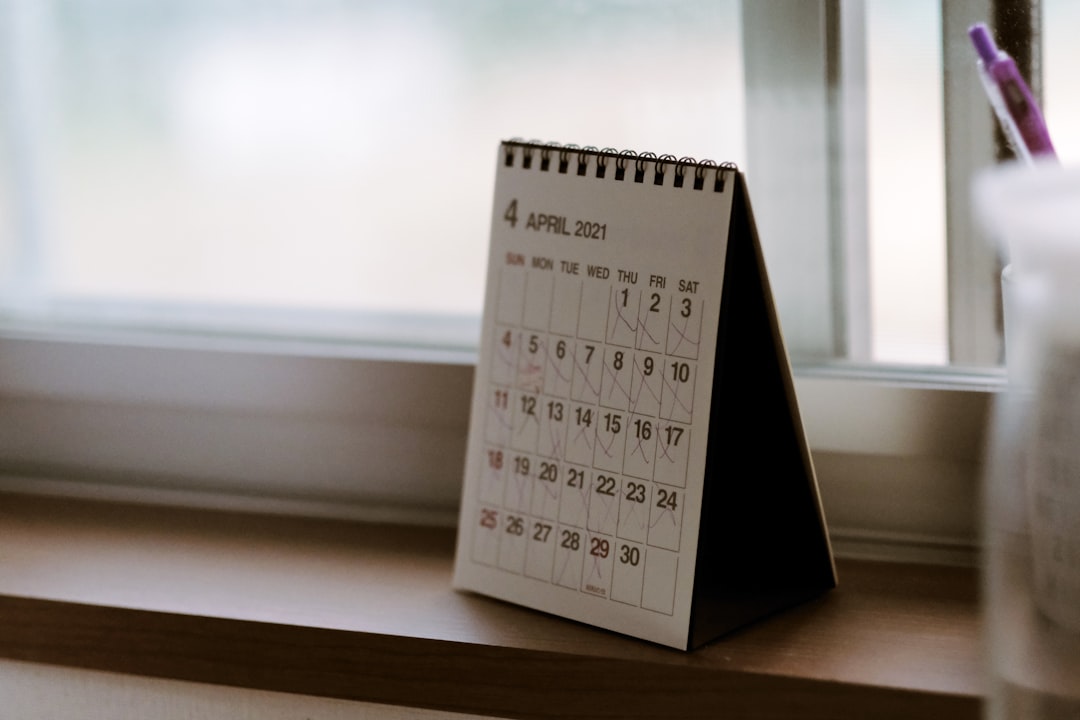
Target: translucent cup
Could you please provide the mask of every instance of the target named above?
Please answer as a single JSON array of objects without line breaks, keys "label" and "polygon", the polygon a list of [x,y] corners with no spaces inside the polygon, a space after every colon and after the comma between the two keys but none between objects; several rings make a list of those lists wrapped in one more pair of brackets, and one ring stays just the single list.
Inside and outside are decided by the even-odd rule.
[{"label": "translucent cup", "polygon": [[989,718],[1080,719],[1080,171],[1053,166],[1000,168],[979,178],[974,189],[977,218],[989,236],[1001,244],[1012,262],[1003,278],[1009,387],[996,401],[987,455],[984,494],[984,590],[991,690]]}]

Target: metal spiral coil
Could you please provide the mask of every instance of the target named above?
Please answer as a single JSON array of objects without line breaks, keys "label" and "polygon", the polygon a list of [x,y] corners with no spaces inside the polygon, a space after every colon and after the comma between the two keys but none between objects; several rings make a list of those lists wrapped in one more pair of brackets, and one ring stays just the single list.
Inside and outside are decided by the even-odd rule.
[{"label": "metal spiral coil", "polygon": [[699,161],[690,156],[678,157],[668,154],[658,156],[654,153],[587,146],[514,138],[503,143],[505,167],[514,167],[520,155],[520,168],[527,170],[536,168],[543,172],[588,176],[591,163],[594,168],[593,175],[599,179],[609,178],[608,170],[613,166],[615,171],[609,176],[616,181],[631,181],[639,184],[646,183],[649,178],[649,168],[652,168],[651,185],[664,185],[670,171],[672,187],[704,190],[710,187],[715,192],[724,192],[727,176],[739,170],[732,162],[717,163],[707,159]]}]

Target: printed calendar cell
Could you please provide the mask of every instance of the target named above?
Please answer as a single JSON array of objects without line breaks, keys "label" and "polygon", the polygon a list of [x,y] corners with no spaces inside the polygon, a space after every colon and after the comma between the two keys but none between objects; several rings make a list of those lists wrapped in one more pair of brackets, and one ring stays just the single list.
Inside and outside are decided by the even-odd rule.
[{"label": "printed calendar cell", "polygon": [[527,546],[526,525],[528,518],[522,515],[511,513],[502,513],[503,523],[498,552],[498,568],[518,574],[523,573],[524,569]]},{"label": "printed calendar cell", "polygon": [[528,455],[516,454],[508,454],[508,466],[505,473],[506,485],[503,504],[506,509],[522,513],[528,513],[530,508],[532,493],[533,476],[535,472],[535,461]]},{"label": "printed calendar cell", "polygon": [[606,333],[610,295],[610,287],[608,283],[595,280],[586,280],[583,284],[577,334],[578,338],[603,343]]},{"label": "printed calendar cell", "polygon": [[633,359],[633,351],[610,346],[605,349],[601,377],[600,404],[605,407],[626,410],[629,405],[629,401]]},{"label": "printed calendar cell", "polygon": [[574,367],[574,361],[575,341],[555,336],[549,336],[544,386],[544,394],[564,398],[570,398]]},{"label": "printed calendar cell", "polygon": [[538,454],[552,458],[564,458],[566,449],[568,420],[570,413],[570,402],[561,398],[543,396],[541,414],[538,448]]},{"label": "printed calendar cell", "polygon": [[681,487],[686,487],[687,466],[691,441],[691,428],[676,423],[660,422],[657,426],[657,447],[653,478],[654,482]]},{"label": "printed calendar cell", "polygon": [[694,296],[678,296],[671,305],[669,314],[670,320],[667,337],[666,350],[667,354],[683,358],[697,359],[700,345],[701,327],[701,298]]},{"label": "printed calendar cell", "polygon": [[490,386],[488,393],[488,403],[485,409],[485,439],[487,443],[500,446],[508,446],[511,440],[513,425],[513,413],[511,405],[511,393],[507,388],[496,386]]},{"label": "printed calendar cell", "polygon": [[682,531],[682,490],[660,486],[656,486],[650,502],[650,510],[649,529],[647,542],[650,546],[659,547],[675,551],[679,551]]},{"label": "printed calendar cell", "polygon": [[608,597],[610,593],[614,555],[614,539],[606,536],[589,534],[587,540],[587,552],[585,556],[581,590],[602,597]]},{"label": "printed calendar cell", "polygon": [[502,447],[488,446],[485,451],[480,472],[481,476],[478,488],[477,498],[482,503],[497,506],[502,504],[505,491],[505,477],[506,467],[505,452]]},{"label": "printed calendar cell", "polygon": [[648,535],[649,525],[649,515],[650,483],[624,477],[621,490],[618,527],[616,533],[619,538],[631,540],[641,543],[645,542]]},{"label": "printed calendar cell", "polygon": [[478,521],[472,529],[473,533],[472,556],[473,561],[485,565],[496,566],[498,559],[499,536],[501,532],[500,521],[500,511],[496,508],[488,506],[480,506],[477,513]]},{"label": "printed calendar cell", "polygon": [[598,420],[598,410],[595,406],[578,403],[570,403],[565,460],[582,465],[592,466],[596,439],[596,427]]},{"label": "printed calendar cell", "polygon": [[616,544],[616,549],[612,578],[611,599],[626,604],[637,606],[641,604],[644,573],[644,549],[641,545],[623,540],[619,540]]},{"label": "printed calendar cell", "polygon": [[653,418],[648,416],[632,414],[630,415],[623,467],[623,473],[641,479],[652,479],[655,460],[655,455],[657,427]]},{"label": "printed calendar cell", "polygon": [[560,494],[559,523],[584,529],[587,523],[589,498],[592,490],[592,472],[585,467],[564,465],[563,482]]},{"label": "printed calendar cell", "polygon": [[642,600],[641,607],[668,615],[672,615],[677,575],[679,554],[658,548],[646,547],[645,552]]},{"label": "printed calendar cell", "polygon": [[553,578],[553,583],[576,590],[580,588],[585,550],[586,540],[584,531],[573,527],[564,527],[560,525],[558,531]]},{"label": "printed calendar cell", "polygon": [[553,523],[535,519],[530,523],[526,555],[525,574],[530,577],[551,582],[554,565],[556,542],[557,537]]},{"label": "printed calendar cell", "polygon": [[594,475],[591,494],[589,500],[587,528],[591,531],[610,535],[616,534],[619,512],[619,497],[620,485],[618,476],[599,472]]},{"label": "printed calendar cell", "polygon": [[544,385],[547,353],[546,346],[547,337],[545,333],[525,332],[520,334],[521,344],[518,353],[516,384],[518,388],[527,392],[538,393],[542,391]]},{"label": "printed calendar cell", "polygon": [[621,472],[625,450],[627,431],[627,414],[601,408],[597,410],[598,419],[597,423],[595,448],[593,458],[593,464],[596,468],[616,472]]},{"label": "printed calendar cell", "polygon": [[[524,308],[522,322],[523,327],[546,332],[548,329],[553,297],[553,289],[554,277],[551,271],[535,270],[529,273],[526,279],[525,290]],[[548,260],[545,258],[533,258],[534,265],[537,261]]]},{"label": "printed calendar cell", "polygon": [[665,352],[669,317],[670,298],[668,294],[654,290],[643,293],[639,306],[636,344],[636,348],[640,350],[661,353]]},{"label": "printed calendar cell", "polygon": [[697,363],[676,358],[668,358],[665,362],[661,395],[660,418],[687,423],[691,422],[693,410]]},{"label": "printed calendar cell", "polygon": [[511,444],[514,449],[526,452],[536,452],[540,428],[541,402],[541,396],[529,393],[513,393],[512,397],[516,400],[514,404],[514,416],[512,430]]},{"label": "printed calendar cell", "polygon": [[517,356],[520,334],[516,329],[505,326],[497,326],[495,330],[496,341],[492,344],[490,377],[492,382],[500,385],[511,386],[515,383],[517,372]]},{"label": "printed calendar cell", "polygon": [[663,381],[663,370],[664,356],[636,351],[632,365],[629,404],[630,411],[644,415],[653,416],[659,415]]},{"label": "printed calendar cell", "polygon": [[575,347],[571,396],[573,400],[595,404],[599,398],[603,365],[603,346],[597,343],[578,341]]},{"label": "printed calendar cell", "polygon": [[530,509],[532,515],[549,520],[554,520],[558,518],[560,487],[560,464],[552,460],[540,459],[536,461],[538,466],[532,485],[532,498]]},{"label": "printed calendar cell", "polygon": [[572,338],[577,335],[579,310],[581,302],[582,290],[582,279],[559,274],[555,280],[549,329],[551,333]]},{"label": "printed calendar cell", "polygon": [[524,268],[508,266],[503,268],[500,274],[498,301],[498,309],[496,315],[496,321],[501,324],[516,326],[521,324],[524,308],[524,296],[526,272]]},{"label": "printed calendar cell", "polygon": [[639,289],[627,287],[617,288],[613,286],[611,299],[609,303],[608,323],[606,339],[609,344],[630,348],[634,347],[638,330],[638,308],[641,294]]}]

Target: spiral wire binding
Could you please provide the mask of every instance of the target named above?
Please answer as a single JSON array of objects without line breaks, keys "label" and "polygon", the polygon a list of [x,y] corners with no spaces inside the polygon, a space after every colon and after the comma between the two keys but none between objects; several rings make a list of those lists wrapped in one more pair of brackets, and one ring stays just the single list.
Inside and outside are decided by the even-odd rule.
[{"label": "spiral wire binding", "polygon": [[513,138],[503,142],[505,167],[513,167],[520,149],[521,169],[533,169],[534,155],[539,155],[539,171],[551,172],[554,158],[554,169],[560,174],[569,174],[573,159],[577,176],[587,176],[591,159],[595,159],[595,178],[602,179],[607,177],[609,165],[614,165],[614,181],[627,181],[627,170],[632,168],[632,181],[639,184],[646,182],[648,169],[652,165],[652,185],[663,185],[669,169],[674,169],[672,183],[675,188],[685,188],[687,176],[693,178],[690,187],[695,190],[704,190],[711,175],[713,192],[724,192],[727,174],[738,172],[737,166],[730,162],[719,163],[706,159],[700,161],[688,156],[678,158],[669,154],[657,155],[650,152],[638,152],[607,147],[600,149],[596,147]]}]

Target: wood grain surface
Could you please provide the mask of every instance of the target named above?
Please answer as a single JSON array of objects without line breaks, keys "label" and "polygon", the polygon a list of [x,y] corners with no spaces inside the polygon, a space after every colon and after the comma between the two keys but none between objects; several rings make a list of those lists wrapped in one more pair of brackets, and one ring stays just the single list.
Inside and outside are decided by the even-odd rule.
[{"label": "wood grain surface", "polygon": [[981,710],[977,576],[972,569],[840,561],[840,586],[825,597],[776,616],[686,654],[449,588],[454,534],[448,529],[372,525],[0,495],[0,656],[20,660],[266,690],[511,717],[899,718],[976,718]]}]

